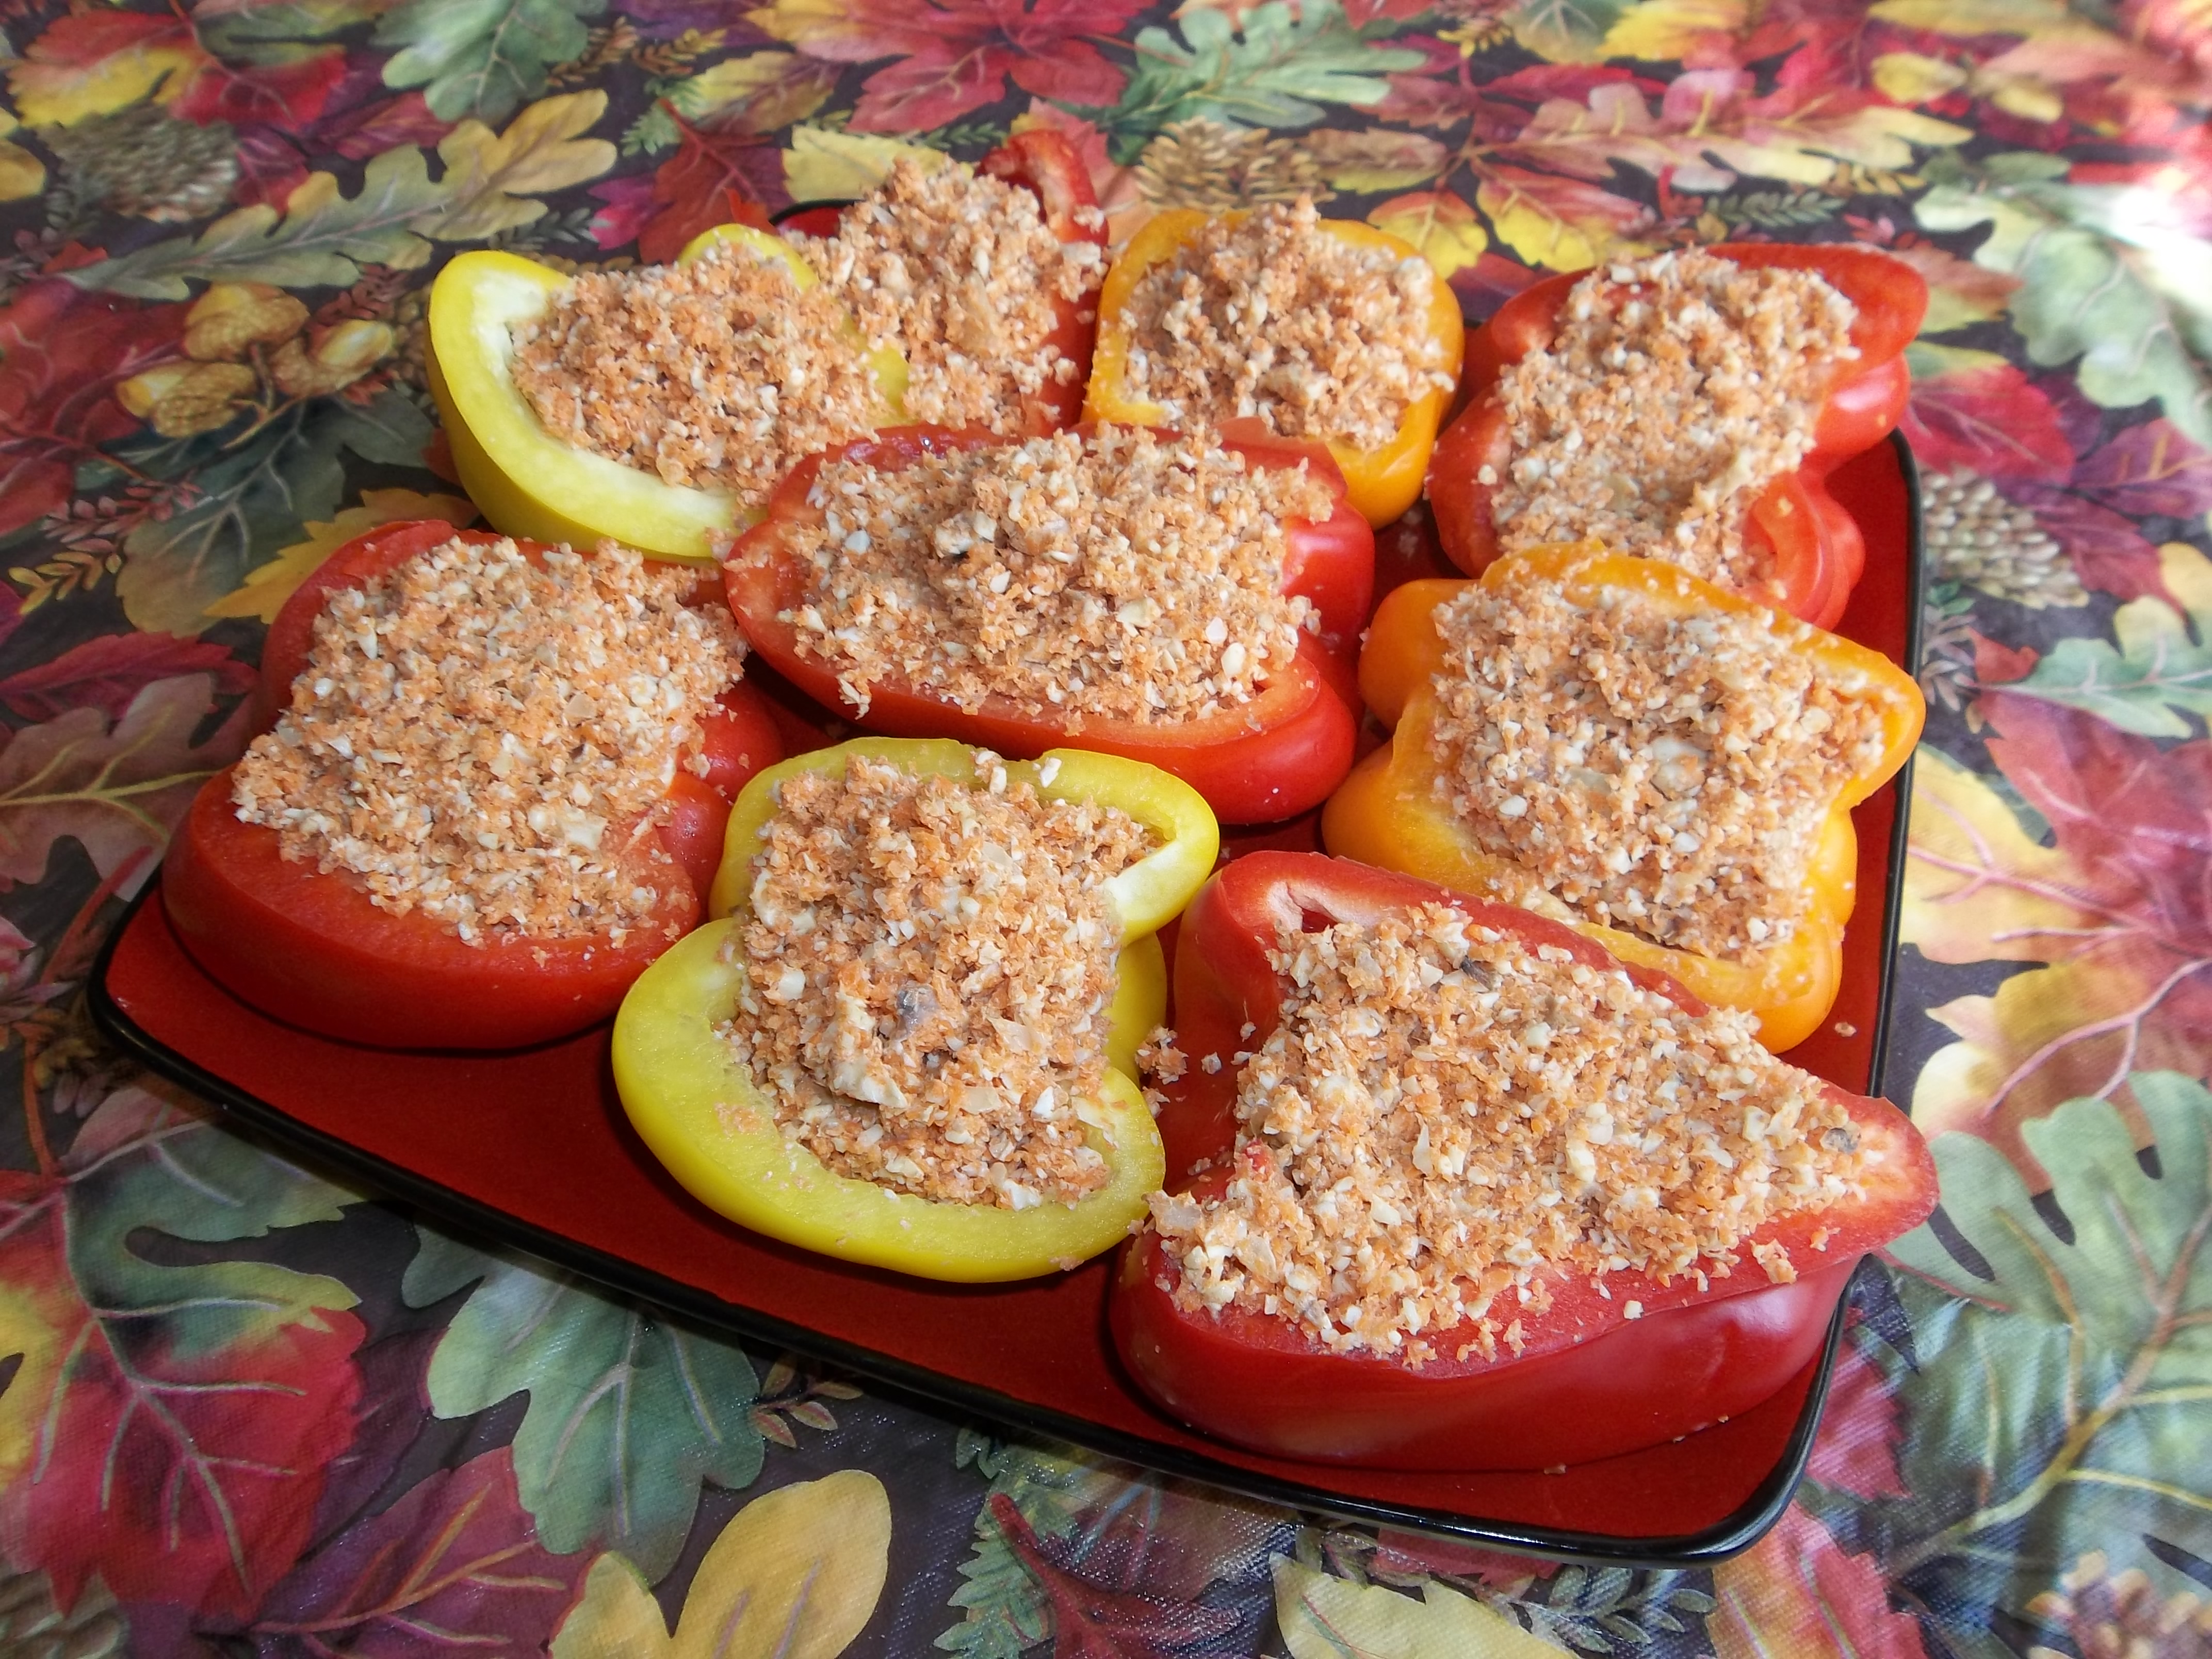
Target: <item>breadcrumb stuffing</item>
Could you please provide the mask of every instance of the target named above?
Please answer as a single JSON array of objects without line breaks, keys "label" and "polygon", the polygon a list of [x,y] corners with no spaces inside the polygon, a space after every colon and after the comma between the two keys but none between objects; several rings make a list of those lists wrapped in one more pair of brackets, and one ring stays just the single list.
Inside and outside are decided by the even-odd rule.
[{"label": "breadcrumb stuffing", "polygon": [[1158,405],[1173,425],[1216,426],[1232,418],[1255,417],[1285,436],[1342,441],[1361,450],[1379,447],[1395,437],[1411,404],[1432,390],[1454,388],[1445,348],[1429,326],[1437,278],[1425,258],[1352,245],[1325,232],[1310,197],[1292,204],[1266,204],[1237,218],[1214,218],[1136,283],[1127,303],[1127,386],[1134,399]]},{"label": "breadcrumb stuffing", "polygon": [[1806,647],[1822,635],[1777,613],[1700,611],[1682,616],[1638,589],[1601,587],[1586,609],[1561,584],[1515,562],[1502,584],[1468,583],[1433,613],[1445,650],[1430,738],[1442,795],[1483,850],[1510,861],[1583,918],[1640,934],[1668,946],[1725,957],[1789,939],[1810,902],[1807,880],[1832,805],[1850,779],[1875,767],[1884,749],[1885,694],[1868,675],[1827,662]]},{"label": "breadcrumb stuffing", "polygon": [[374,904],[402,915],[417,908],[451,925],[471,945],[510,934],[542,941],[613,931],[616,941],[651,921],[661,894],[639,873],[668,861],[652,833],[678,765],[700,755],[702,719],[714,697],[738,678],[744,646],[723,606],[687,607],[696,574],[605,543],[590,557],[556,548],[534,564],[510,538],[481,544],[455,538],[359,587],[337,590],[315,621],[307,663],[275,729],[256,739],[235,771],[232,798],[240,819],[277,830],[284,858],[358,876]]},{"label": "breadcrumb stuffing", "polygon": [[910,365],[904,411],[914,421],[1011,433],[1021,429],[1023,401],[1050,386],[1072,384],[1083,370],[1049,341],[1060,316],[1056,301],[1091,307],[1104,275],[1104,252],[1091,241],[1060,242],[1047,224],[1033,192],[959,165],[928,170],[902,156],[878,189],[843,214],[835,236],[790,236],[832,293],[849,308],[872,345],[897,348]]},{"label": "breadcrumb stuffing", "polygon": [[729,490],[745,510],[757,508],[786,472],[803,457],[872,431],[883,404],[862,342],[839,301],[823,286],[801,290],[783,263],[749,245],[720,244],[689,264],[578,274],[561,290],[544,315],[515,334],[513,380],[550,435],[590,453],[653,473],[671,485]]},{"label": "breadcrumb stuffing", "polygon": [[[1311,934],[1284,927],[1273,961],[1287,981],[1279,1024],[1239,1073],[1233,1176],[1218,1199],[1152,1194],[1153,1223],[1182,1266],[1176,1298],[1187,1309],[1231,1306],[1288,1317],[1328,1348],[1395,1353],[1415,1362],[1522,1346],[1519,1315],[1543,1312],[1560,1279],[1604,1280],[1613,1272],[1724,1276],[1766,1223],[1848,1201],[1861,1192],[1862,1162],[1848,1110],[1820,1084],[1759,1047],[1752,1016],[1723,1009],[1692,1017],[1615,968],[1593,968],[1558,946],[1528,947],[1444,905],[1428,904],[1370,923],[1340,922]],[[1787,1253],[1764,1239],[1747,1248],[1772,1281],[1793,1277]]]},{"label": "breadcrumb stuffing", "polygon": [[824,465],[809,501],[824,514],[818,524],[793,524],[785,544],[810,573],[804,601],[781,616],[794,627],[799,652],[837,667],[841,689],[864,712],[874,686],[894,683],[941,696],[972,714],[994,698],[1080,730],[1085,717],[1166,724],[1201,718],[1249,702],[1297,655],[1301,630],[1320,625],[1309,600],[1282,593],[1289,520],[1325,519],[1335,506],[1328,488],[1304,468],[1250,467],[1240,454],[1144,428],[1103,428],[927,455],[908,466],[884,471],[856,457]]},{"label": "breadcrumb stuffing", "polygon": [[1002,769],[988,791],[855,756],[841,778],[803,772],[784,781],[756,864],[750,915],[737,941],[746,980],[726,1037],[769,1095],[781,1130],[836,1173],[940,1200],[1024,1209],[1048,1200],[1072,1204],[1105,1184],[1109,1171],[1084,1132],[1104,1122],[1098,1111],[1121,928],[1103,884],[1157,847],[1151,831],[1118,809],[1042,798],[1027,783],[1005,784]]},{"label": "breadcrumb stuffing", "polygon": [[1511,434],[1511,461],[1495,485],[1492,509],[1501,549],[1509,554],[1549,543],[1595,538],[1617,550],[1666,559],[1730,589],[1770,603],[1780,596],[1769,557],[1745,544],[1748,506],[1766,483],[1796,469],[1810,450],[1820,407],[1839,366],[1859,355],[1849,338],[1855,306],[1815,271],[1748,267],[1694,248],[1598,268],[1571,289],[1554,343],[1504,369],[1498,390]]},{"label": "breadcrumb stuffing", "polygon": [[1171,1028],[1156,1026],[1136,1052],[1139,1076],[1144,1085],[1143,1094],[1154,1116],[1158,1116],[1167,1103],[1167,1095],[1152,1085],[1154,1082],[1172,1083],[1182,1078],[1188,1067],[1188,1060],[1176,1045],[1176,1034]]}]

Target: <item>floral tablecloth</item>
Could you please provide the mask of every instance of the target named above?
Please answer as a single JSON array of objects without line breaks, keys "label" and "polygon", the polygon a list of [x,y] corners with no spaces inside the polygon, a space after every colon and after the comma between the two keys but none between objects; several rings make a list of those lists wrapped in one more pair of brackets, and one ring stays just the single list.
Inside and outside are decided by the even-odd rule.
[{"label": "floral tablecloth", "polygon": [[[589,0],[0,0],[0,995],[15,1097],[0,1158],[0,1654],[653,1654],[1261,1655],[2183,1656],[2212,1651],[2212,10],[2203,0],[775,0],[766,5]],[[367,525],[424,514],[467,517],[423,389],[425,285],[453,251],[495,244],[576,267],[660,258],[744,204],[855,195],[909,144],[975,155],[1021,123],[1073,136],[1122,236],[1156,208],[1315,197],[1418,241],[1479,319],[1544,268],[1720,237],[1867,242],[1913,263],[1934,290],[1906,429],[1926,474],[1932,585],[1893,1089],[1937,1142],[1944,1208],[1863,1284],[1810,1478],[1765,1541],[1711,1573],[1562,1567],[1229,1503],[1041,1444],[994,1440],[440,1237],[396,1210],[278,1159],[104,1049],[83,1012],[88,963],[201,779],[234,756],[264,624],[322,556]]]}]

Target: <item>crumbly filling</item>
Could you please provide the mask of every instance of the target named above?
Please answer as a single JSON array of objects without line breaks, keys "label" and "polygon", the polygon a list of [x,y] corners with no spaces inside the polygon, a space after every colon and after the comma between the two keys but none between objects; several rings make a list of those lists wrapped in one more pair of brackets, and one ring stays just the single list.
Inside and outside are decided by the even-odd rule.
[{"label": "crumbly filling", "polygon": [[726,1036],[769,1095],[781,1129],[836,1173],[940,1200],[1024,1209],[1051,1200],[1073,1204],[1106,1183],[1109,1172],[1084,1132],[1104,1122],[1097,1112],[1121,930],[1103,884],[1155,848],[1152,832],[1120,810],[1046,799],[994,765],[987,790],[854,757],[841,778],[802,773],[784,781],[755,867],[750,916],[737,942],[747,982]]},{"label": "crumbly filling", "polygon": [[1358,449],[1377,448],[1395,437],[1411,404],[1433,389],[1452,390],[1449,361],[1429,325],[1437,278],[1425,258],[1352,245],[1324,232],[1310,198],[1260,206],[1238,220],[1214,219],[1136,284],[1128,302],[1127,387],[1136,400],[1158,404],[1176,425],[1216,425],[1235,417],[1256,417],[1279,434],[1344,441]]},{"label": "crumbly filling", "polygon": [[702,719],[714,698],[738,677],[744,647],[722,606],[687,607],[696,575],[605,543],[590,557],[556,549],[534,565],[510,539],[480,544],[454,538],[363,586],[335,592],[316,620],[308,661],[275,729],[256,739],[236,769],[232,795],[240,819],[277,830],[284,858],[355,874],[379,907],[399,915],[419,909],[451,925],[471,945],[507,935],[544,941],[612,931],[616,941],[652,921],[660,894],[646,876],[668,861],[653,832],[678,765],[700,763]]},{"label": "crumbly filling", "polygon": [[1060,316],[1057,302],[1079,304],[1091,312],[1106,264],[1103,250],[1089,240],[1062,244],[1047,225],[1034,193],[959,165],[927,171],[902,156],[878,190],[842,216],[836,234],[827,239],[792,236],[830,291],[849,308],[872,346],[895,346],[910,365],[904,410],[915,421],[1011,432],[1020,429],[1023,401],[1048,386],[1075,382],[1083,369],[1048,341]]},{"label": "crumbly filling", "polygon": [[1819,411],[1839,365],[1858,356],[1849,337],[1856,307],[1816,272],[1747,267],[1695,249],[1598,268],[1573,287],[1553,345],[1505,368],[1498,387],[1511,434],[1511,459],[1503,479],[1486,469],[1501,548],[1509,554],[1548,543],[1595,538],[1617,550],[1665,559],[1752,597],[1771,601],[1778,592],[1768,556],[1745,545],[1747,507],[1765,483],[1796,469],[1810,450]]},{"label": "crumbly filling", "polygon": [[865,711],[872,687],[890,681],[928,690],[972,713],[995,697],[1080,729],[1084,717],[1169,723],[1198,719],[1249,702],[1296,656],[1301,629],[1320,625],[1308,599],[1282,593],[1288,520],[1323,520],[1334,507],[1329,489],[1303,468],[1251,468],[1241,456],[1188,439],[1164,439],[1147,428],[1103,428],[927,456],[895,471],[848,459],[824,465],[810,501],[825,514],[820,526],[794,526],[792,546],[811,573],[805,600],[786,613],[802,653],[838,666],[842,690]]},{"label": "crumbly filling", "polygon": [[1869,676],[1825,664],[1806,648],[1818,631],[1768,613],[1703,611],[1680,615],[1636,589],[1600,588],[1587,609],[1557,582],[1514,564],[1504,586],[1470,582],[1433,613],[1446,649],[1430,739],[1441,793],[1475,842],[1587,919],[1638,933],[1668,946],[1724,957],[1788,939],[1810,902],[1807,880],[1831,805],[1850,777],[1873,769],[1884,748],[1883,696]]},{"label": "crumbly filling", "polygon": [[1522,1347],[1522,1313],[1541,1314],[1559,1278],[1603,1281],[1613,1272],[1726,1276],[1747,1253],[1771,1281],[1796,1277],[1786,1251],[1747,1240],[1768,1222],[1850,1200],[1863,1173],[1849,1112],[1814,1079],[1762,1049],[1751,1016],[1725,1009],[1692,1017],[1616,969],[1589,967],[1558,945],[1526,945],[1433,903],[1370,924],[1340,922],[1312,934],[1285,928],[1273,960],[1286,984],[1280,1023],[1239,1071],[1233,1177],[1218,1200],[1153,1194],[1153,1221],[1182,1264],[1176,1299],[1187,1308],[1234,1306],[1291,1319],[1328,1347],[1395,1352],[1418,1361]]},{"label": "crumbly filling", "polygon": [[805,455],[872,432],[882,403],[860,339],[839,301],[823,286],[801,290],[782,263],[751,246],[725,243],[689,264],[574,276],[540,319],[516,332],[513,380],[549,433],[576,447],[653,473],[672,485],[729,490],[746,509],[758,507],[789,468]]}]

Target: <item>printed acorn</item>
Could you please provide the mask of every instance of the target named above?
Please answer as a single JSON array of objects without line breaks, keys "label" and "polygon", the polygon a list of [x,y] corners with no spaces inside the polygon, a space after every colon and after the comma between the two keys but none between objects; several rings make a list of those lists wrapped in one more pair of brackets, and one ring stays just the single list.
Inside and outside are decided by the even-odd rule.
[{"label": "printed acorn", "polygon": [[1963,468],[1947,474],[1929,473],[1922,480],[1923,529],[1936,578],[1965,583],[1989,594],[2032,609],[2080,607],[2089,599],[2067,554],[2057,540],[2041,528],[2031,510],[2005,499],[1990,480]]},{"label": "printed acorn", "polygon": [[[2084,1553],[2060,1580],[2060,1590],[2039,1593],[2029,1605],[2033,1617],[2070,1637],[2082,1659],[2195,1659],[2212,1650],[2212,1607],[2190,1591],[2161,1599],[2142,1569],[2130,1567],[2113,1576],[2104,1552]],[[2065,1659],[2058,1651],[2040,1644],[2029,1649],[2030,1659]]]},{"label": "printed acorn", "polygon": [[163,437],[182,438],[221,429],[258,398],[266,382],[283,401],[330,395],[353,383],[393,351],[398,337],[386,323],[354,319],[322,330],[310,329],[307,307],[280,289],[260,283],[216,283],[202,295],[187,313],[183,344],[188,362],[161,363],[121,383],[115,394],[123,406]]},{"label": "printed acorn", "polygon": [[1304,194],[1318,204],[1330,198],[1318,164],[1297,140],[1274,137],[1263,131],[1229,127],[1202,117],[1169,124],[1146,144],[1134,168],[1139,187],[1146,202],[1156,208],[1188,208],[1216,212],[1267,202],[1291,202]]}]

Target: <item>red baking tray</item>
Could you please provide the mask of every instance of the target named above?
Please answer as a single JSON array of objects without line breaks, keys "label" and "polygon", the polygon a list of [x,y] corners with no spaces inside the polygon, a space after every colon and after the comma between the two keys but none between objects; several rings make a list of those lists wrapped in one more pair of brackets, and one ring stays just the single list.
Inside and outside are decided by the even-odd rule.
[{"label": "red baking tray", "polygon": [[[159,902],[142,899],[110,942],[93,979],[93,1009],[106,1031],[140,1059],[296,1150],[472,1232],[517,1247],[721,1334],[788,1348],[925,1397],[932,1404],[1271,1501],[1376,1523],[1437,1529],[1492,1547],[1590,1559],[1679,1565],[1713,1562],[1746,1547],[1779,1516],[1808,1458],[1841,1324],[1840,1309],[1820,1357],[1778,1395],[1754,1411],[1666,1446],[1554,1474],[1381,1472],[1295,1462],[1240,1451],[1188,1431],[1156,1413],[1120,1370],[1103,1325],[1109,1257],[1050,1280],[991,1288],[937,1284],[839,1263],[750,1234],[691,1200],[647,1152],[629,1126],[610,1080],[605,1027],[551,1047],[493,1055],[392,1052],[349,1047],[275,1023],[231,997],[198,969],[173,936]],[[1792,1057],[1854,1091],[1879,1092],[1904,854],[1903,777],[1857,809],[1860,910],[1845,941],[1844,986],[1832,1024]],[[1869,565],[1841,631],[1915,665],[1921,571],[1917,498],[1910,451],[1895,440],[1838,472],[1834,489],[1865,527]],[[1310,830],[1237,840],[1297,841]]]}]

